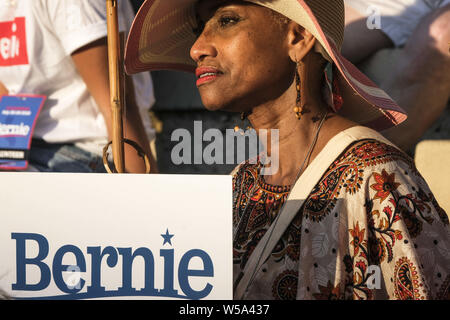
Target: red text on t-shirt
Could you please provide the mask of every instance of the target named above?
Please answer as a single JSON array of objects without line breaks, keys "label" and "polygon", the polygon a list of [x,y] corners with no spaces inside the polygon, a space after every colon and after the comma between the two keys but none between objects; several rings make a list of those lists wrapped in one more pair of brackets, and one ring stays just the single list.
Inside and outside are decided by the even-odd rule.
[{"label": "red text on t-shirt", "polygon": [[28,65],[28,59],[26,41],[26,22],[25,17],[18,17],[12,21],[0,22],[0,66]]}]

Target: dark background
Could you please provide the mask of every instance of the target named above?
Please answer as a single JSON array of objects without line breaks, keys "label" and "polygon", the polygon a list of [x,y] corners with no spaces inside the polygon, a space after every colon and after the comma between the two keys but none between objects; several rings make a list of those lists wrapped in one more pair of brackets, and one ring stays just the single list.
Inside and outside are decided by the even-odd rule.
[{"label": "dark background", "polygon": [[143,0],[130,0],[135,10],[136,13],[138,9],[140,7],[143,2]]}]

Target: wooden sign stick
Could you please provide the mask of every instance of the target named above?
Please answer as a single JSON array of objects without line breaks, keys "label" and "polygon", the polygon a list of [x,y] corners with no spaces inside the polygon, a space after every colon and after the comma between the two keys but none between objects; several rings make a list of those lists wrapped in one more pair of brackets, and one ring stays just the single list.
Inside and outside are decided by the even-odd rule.
[{"label": "wooden sign stick", "polygon": [[109,69],[110,87],[110,98],[112,111],[113,129],[112,143],[113,159],[117,173],[125,173],[124,143],[123,134],[123,85],[123,72],[122,70],[123,60],[121,52],[121,47],[118,20],[118,0],[106,0],[107,10],[108,48]]}]

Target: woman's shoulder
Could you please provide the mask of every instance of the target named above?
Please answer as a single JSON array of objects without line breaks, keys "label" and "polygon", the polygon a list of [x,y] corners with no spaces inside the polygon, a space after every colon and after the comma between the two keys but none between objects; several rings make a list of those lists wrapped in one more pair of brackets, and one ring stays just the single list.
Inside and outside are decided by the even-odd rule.
[{"label": "woman's shoulder", "polygon": [[333,194],[335,197],[353,199],[366,199],[374,191],[372,187],[378,187],[377,183],[393,181],[402,184],[402,191],[408,193],[410,189],[417,185],[427,189],[425,182],[416,168],[413,159],[405,153],[393,145],[376,139],[363,139],[352,143],[335,159],[324,173],[315,189],[324,191],[327,190],[327,194]]},{"label": "woman's shoulder", "polygon": [[354,126],[340,132],[328,141],[328,143],[317,158],[328,163],[317,166],[321,171],[330,172],[337,170],[341,173],[347,173],[357,169],[358,176],[362,176],[384,168],[388,168],[392,170],[398,169],[402,171],[406,170],[415,173],[417,172],[413,159],[378,132],[367,127],[361,126]]},{"label": "woman's shoulder", "polygon": [[396,147],[381,141],[369,139],[355,142],[337,159],[324,175],[320,181],[318,190],[327,189],[329,194],[339,195],[348,199],[360,200],[372,202],[377,199],[383,202],[391,196],[395,199],[403,199],[415,203],[428,203],[429,207],[434,207],[441,221],[448,225],[448,218],[438,204],[426,181],[417,169],[412,158]]},{"label": "woman's shoulder", "polygon": [[401,169],[402,171],[407,170],[413,173],[417,173],[414,161],[410,156],[395,146],[379,139],[361,139],[363,140],[358,140],[349,145],[333,163],[329,169],[342,166],[352,166],[362,172],[368,172],[382,168],[389,168],[390,170]]}]

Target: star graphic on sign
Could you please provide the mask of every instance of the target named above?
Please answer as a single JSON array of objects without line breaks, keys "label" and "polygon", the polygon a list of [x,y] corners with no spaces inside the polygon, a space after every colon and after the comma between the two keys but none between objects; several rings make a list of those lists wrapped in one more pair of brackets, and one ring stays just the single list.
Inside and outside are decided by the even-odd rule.
[{"label": "star graphic on sign", "polygon": [[163,246],[167,243],[170,243],[168,244],[172,245],[171,240],[172,237],[174,237],[174,235],[169,233],[168,228],[166,231],[166,234],[161,234],[161,235],[163,238],[164,239]]}]

